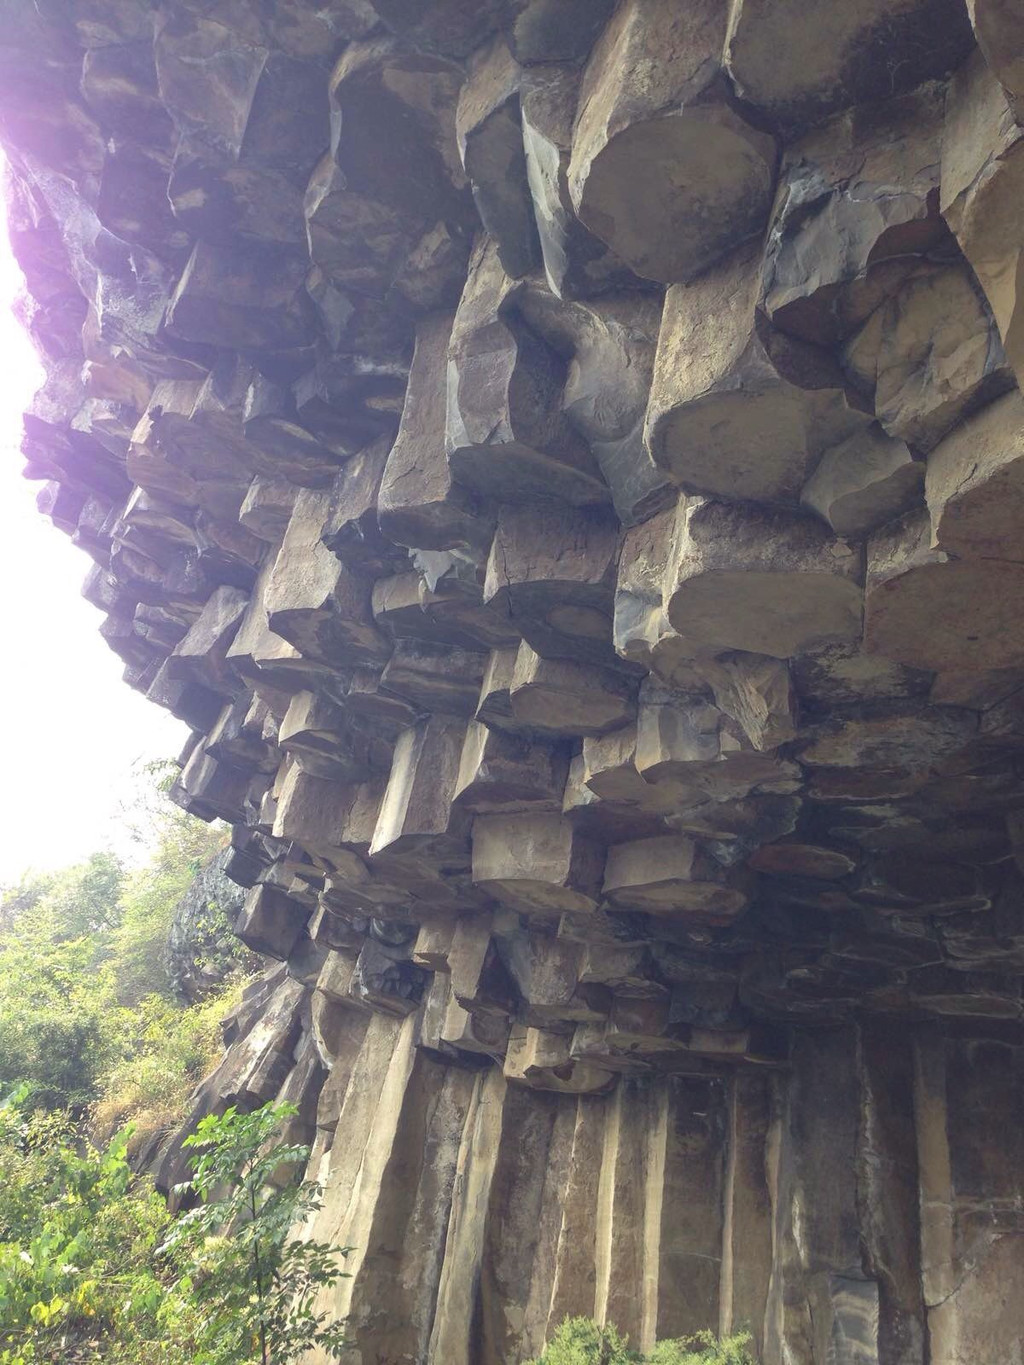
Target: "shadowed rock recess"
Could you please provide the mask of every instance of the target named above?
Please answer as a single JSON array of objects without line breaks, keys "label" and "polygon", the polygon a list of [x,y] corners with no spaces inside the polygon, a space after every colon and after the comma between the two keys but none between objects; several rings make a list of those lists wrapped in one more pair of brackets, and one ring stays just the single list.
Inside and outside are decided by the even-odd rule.
[{"label": "shadowed rock recess", "polygon": [[[350,1365],[515,1365],[569,1312],[615,1322],[640,1345],[700,1328],[751,1329],[763,1365],[991,1365],[1020,1360],[1024,1315],[1024,315],[1024,2],[980,0],[5,0],[0,35],[0,120],[14,249],[29,283],[21,314],[48,372],[25,422],[26,476],[45,481],[39,507],[92,558],[85,589],[131,684],[191,727],[174,796],[190,812],[231,823],[230,877],[247,889],[236,933],[271,962],[230,1022],[227,1058],[196,1094],[196,1110],[290,1098],[326,1196],[315,1234],[355,1248],[328,1308],[351,1323]],[[159,1174],[168,1185],[182,1168],[172,1141]]]}]

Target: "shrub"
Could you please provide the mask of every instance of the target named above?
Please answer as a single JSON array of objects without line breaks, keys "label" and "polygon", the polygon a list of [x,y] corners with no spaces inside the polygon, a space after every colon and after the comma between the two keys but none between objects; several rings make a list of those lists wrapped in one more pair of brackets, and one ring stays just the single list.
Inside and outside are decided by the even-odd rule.
[{"label": "shrub", "polygon": [[[103,1153],[79,1139],[67,1114],[26,1112],[27,1092],[24,1088],[0,1105],[0,1365],[31,1365],[71,1361],[87,1343],[95,1358],[144,1364],[160,1331],[157,1315],[166,1293],[155,1263],[155,1252],[169,1222],[164,1203],[145,1181],[134,1181],[126,1160],[126,1137],[118,1137]],[[95,1353],[106,1340],[117,1348],[99,1358]]]},{"label": "shrub", "polygon": [[720,1339],[707,1329],[690,1338],[660,1342],[647,1358],[649,1365],[755,1365],[748,1348],[751,1339],[748,1333],[738,1334],[725,1339]]},{"label": "shrub", "polygon": [[750,1335],[740,1334],[721,1340],[708,1330],[689,1338],[663,1341],[657,1344],[649,1355],[644,1356],[629,1348],[628,1339],[621,1337],[614,1325],[602,1327],[590,1319],[578,1317],[566,1319],[559,1327],[543,1355],[530,1365],[755,1365],[748,1349]]},{"label": "shrub", "polygon": [[343,1328],[316,1309],[317,1296],[340,1278],[339,1250],[294,1236],[292,1229],[319,1208],[320,1188],[312,1183],[282,1183],[282,1174],[304,1165],[309,1150],[277,1141],[278,1126],[297,1112],[291,1105],[268,1106],[245,1116],[234,1111],[204,1120],[190,1143],[196,1152],[191,1190],[204,1202],[191,1212],[172,1220],[148,1181],[133,1177],[127,1162],[127,1134],[122,1133],[103,1151],[81,1140],[67,1114],[28,1111],[26,1087],[0,1105],[0,1365],[59,1365],[98,1360],[118,1365],[288,1365],[314,1346],[335,1360],[343,1344]]},{"label": "shrub", "polygon": [[613,1325],[602,1327],[592,1320],[584,1317],[566,1318],[558,1328],[552,1341],[542,1356],[530,1365],[629,1365],[642,1359],[637,1353],[628,1349],[628,1340],[621,1337]]},{"label": "shrub", "polygon": [[141,1151],[152,1138],[176,1127],[186,1109],[189,1095],[222,1056],[221,1020],[237,1005],[250,978],[240,976],[218,994],[185,1009],[160,996],[150,996],[141,1001],[134,1015],[132,1046],[102,1078],[99,1099],[92,1108],[91,1132],[96,1141],[106,1141],[129,1122],[133,1125],[128,1155]]}]

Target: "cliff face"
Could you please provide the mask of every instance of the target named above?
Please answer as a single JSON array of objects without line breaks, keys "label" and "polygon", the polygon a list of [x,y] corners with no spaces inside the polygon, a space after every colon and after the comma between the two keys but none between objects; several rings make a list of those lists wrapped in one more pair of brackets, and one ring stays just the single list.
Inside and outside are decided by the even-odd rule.
[{"label": "cliff face", "polygon": [[229,874],[247,890],[237,934],[276,963],[229,1022],[229,1054],[196,1095],[196,1109],[290,1097],[327,1196],[316,1234],[355,1248],[330,1310],[350,1317],[353,1365],[508,1365],[535,1351],[567,1312],[613,1320],[642,1344],[700,1327],[752,1327],[764,1365],[974,1365],[1022,1360],[1024,1202],[1024,403],[1024,5],[1015,0],[447,0],[273,0],[7,0],[0,32],[0,135],[8,156],[13,245],[29,282],[23,317],[49,373],[26,422],[27,476],[47,480],[39,504],[92,558],[86,589],[132,684],[191,726],[175,796],[189,811],[233,824]]}]

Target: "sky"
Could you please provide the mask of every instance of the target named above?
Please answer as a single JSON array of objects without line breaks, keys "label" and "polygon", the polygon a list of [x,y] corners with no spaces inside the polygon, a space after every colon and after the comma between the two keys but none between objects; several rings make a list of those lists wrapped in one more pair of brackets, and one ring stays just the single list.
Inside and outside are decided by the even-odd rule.
[{"label": "sky", "polygon": [[97,634],[103,615],[81,597],[81,586],[91,560],[34,508],[38,486],[21,477],[21,414],[43,376],[32,346],[10,311],[22,280],[11,253],[0,199],[0,727],[0,887],[14,885],[26,871],[55,869],[78,861],[100,847],[129,853],[121,812],[144,780],[138,769],[148,761],[176,756],[187,735],[185,726],[129,688],[121,679],[123,664]]}]

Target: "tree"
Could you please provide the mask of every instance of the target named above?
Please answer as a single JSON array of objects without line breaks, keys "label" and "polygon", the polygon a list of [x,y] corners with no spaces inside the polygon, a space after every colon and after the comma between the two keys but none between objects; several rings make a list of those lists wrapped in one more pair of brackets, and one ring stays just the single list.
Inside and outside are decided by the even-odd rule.
[{"label": "tree", "polygon": [[281,1122],[297,1113],[293,1105],[276,1104],[245,1114],[232,1107],[221,1116],[207,1115],[184,1145],[194,1148],[193,1177],[178,1193],[199,1198],[199,1205],[178,1218],[165,1241],[164,1251],[183,1267],[176,1290],[201,1308],[193,1358],[197,1365],[288,1365],[315,1347],[338,1359],[345,1343],[343,1326],[316,1309],[317,1296],[344,1276],[337,1259],[348,1251],[296,1236],[294,1231],[321,1206],[321,1187],[314,1182],[288,1183],[287,1175],[303,1168],[309,1156],[309,1147],[274,1141]]},{"label": "tree", "polygon": [[[97,852],[78,865],[23,881],[21,886],[0,892],[0,1092],[24,1081],[32,1084],[35,1103],[80,1114],[101,1095],[117,1068],[155,1050],[154,1040],[173,1040],[183,1012],[175,999],[167,958],[169,933],[176,906],[199,870],[223,843],[224,833],[174,808],[162,797],[161,814],[149,811],[140,800],[154,848],[148,863],[129,873],[110,852]],[[188,1066],[175,1069],[187,1090],[199,1079]]]}]

